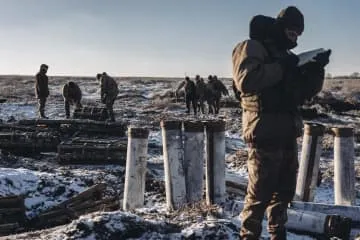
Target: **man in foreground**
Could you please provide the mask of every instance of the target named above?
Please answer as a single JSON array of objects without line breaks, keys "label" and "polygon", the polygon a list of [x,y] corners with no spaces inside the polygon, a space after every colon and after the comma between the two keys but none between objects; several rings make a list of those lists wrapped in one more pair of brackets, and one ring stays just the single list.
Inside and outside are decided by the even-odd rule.
[{"label": "man in foreground", "polygon": [[289,51],[297,46],[297,39],[304,30],[304,15],[295,7],[291,6],[282,10],[275,19],[270,17],[259,15],[253,18],[250,24],[250,39],[240,43],[234,48],[232,56],[234,85],[241,94],[241,105],[243,109],[242,121],[243,125],[243,137],[249,148],[248,166],[249,180],[244,208],[241,214],[242,222],[240,233],[241,239],[259,239],[262,229],[262,222],[265,211],[267,212],[268,222],[268,231],[272,239],[286,239],[287,206],[293,198],[295,192],[298,163],[296,138],[301,135],[302,121],[299,114],[298,108],[304,101],[313,97],[322,89],[324,78],[324,68],[329,61],[330,52],[319,54],[314,62],[298,67],[298,57]]}]

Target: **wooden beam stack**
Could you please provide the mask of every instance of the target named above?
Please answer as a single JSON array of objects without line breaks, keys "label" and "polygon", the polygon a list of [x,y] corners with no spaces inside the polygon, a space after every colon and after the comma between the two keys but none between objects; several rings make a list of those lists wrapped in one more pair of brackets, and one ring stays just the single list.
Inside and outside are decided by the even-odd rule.
[{"label": "wooden beam stack", "polygon": [[74,113],[73,114],[73,118],[78,119],[87,119],[99,121],[106,121],[104,120],[108,119],[108,113],[106,108],[102,107],[87,106],[83,106],[82,108],[75,109]]},{"label": "wooden beam stack", "polygon": [[29,222],[29,227],[33,229],[39,229],[56,226],[68,223],[82,215],[97,211],[111,211],[119,209],[119,199],[116,197],[111,198],[103,199],[103,192],[106,188],[106,184],[97,184],[84,191],[73,197],[52,208],[47,210],[36,217]]},{"label": "wooden beam stack", "polygon": [[61,142],[58,146],[58,161],[62,164],[116,164],[125,165],[126,161],[127,145],[127,140],[89,139],[80,138],[76,138],[71,140]]},{"label": "wooden beam stack", "polygon": [[6,197],[0,197],[0,236],[15,233],[23,229],[23,227],[25,223],[25,209],[24,198],[21,196],[10,196]]}]

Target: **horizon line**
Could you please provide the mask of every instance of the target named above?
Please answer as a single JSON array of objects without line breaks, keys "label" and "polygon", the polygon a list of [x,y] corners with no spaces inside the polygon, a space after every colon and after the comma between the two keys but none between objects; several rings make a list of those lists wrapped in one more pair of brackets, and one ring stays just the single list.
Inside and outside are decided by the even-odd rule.
[{"label": "horizon line", "polygon": [[[133,75],[135,76],[126,75],[122,76],[114,75],[108,75],[115,78],[184,78],[184,76],[180,77],[172,76],[139,76]],[[96,75],[93,76],[89,75],[67,75],[58,74],[54,75],[46,75],[49,77],[70,77],[79,78],[83,77],[88,78],[96,78]],[[35,77],[36,74],[32,75],[28,74],[0,74],[0,77],[4,77],[2,76],[9,77]],[[218,78],[228,79],[232,79],[232,77],[222,77],[218,76]],[[206,77],[208,76],[207,74]]]}]

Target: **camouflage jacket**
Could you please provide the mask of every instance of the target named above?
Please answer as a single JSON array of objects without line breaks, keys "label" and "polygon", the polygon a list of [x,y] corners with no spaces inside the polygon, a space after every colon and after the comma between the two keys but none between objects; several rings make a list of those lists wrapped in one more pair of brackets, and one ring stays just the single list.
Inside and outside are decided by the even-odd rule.
[{"label": "camouflage jacket", "polygon": [[275,48],[266,48],[263,43],[256,40],[247,40],[240,43],[234,48],[232,57],[233,69],[233,77],[235,86],[241,93],[241,105],[244,110],[242,115],[243,135],[246,142],[261,143],[272,142],[285,143],[290,141],[301,134],[302,122],[299,114],[298,107],[307,99],[309,99],[315,95],[321,90],[324,79],[324,70],[314,65],[304,66],[302,69],[296,68],[289,70],[284,70],[277,60],[288,53],[279,51]]}]

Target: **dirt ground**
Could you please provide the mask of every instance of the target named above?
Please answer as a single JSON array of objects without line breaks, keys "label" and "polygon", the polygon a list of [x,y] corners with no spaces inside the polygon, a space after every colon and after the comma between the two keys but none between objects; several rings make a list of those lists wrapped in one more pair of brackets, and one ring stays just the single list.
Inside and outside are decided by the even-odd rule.
[{"label": "dirt ground", "polygon": [[[221,79],[229,89],[230,95],[222,100],[225,105],[218,116],[212,116],[200,115],[196,117],[185,114],[185,107],[183,102],[174,98],[173,92],[182,79],[178,78],[155,78],[122,77],[116,78],[120,91],[114,107],[117,120],[131,124],[149,127],[152,132],[149,141],[149,149],[148,180],[146,186],[146,214],[136,213],[140,216],[147,216],[152,214],[152,218],[158,220],[174,217],[164,215],[161,211],[161,207],[154,210],[154,207],[165,203],[162,161],[162,147],[159,121],[164,118],[199,119],[222,119],[226,121],[226,157],[227,171],[238,173],[246,172],[246,161],[247,155],[244,143],[241,138],[241,112],[238,101],[234,98],[231,88],[231,79]],[[39,181],[46,183],[44,188],[34,188],[34,192],[27,192],[28,200],[45,199],[48,204],[52,204],[73,195],[89,186],[101,182],[107,182],[111,186],[107,190],[108,196],[116,194],[122,196],[124,184],[124,176],[125,168],[121,166],[60,166],[56,160],[56,153],[25,157],[0,154],[0,168],[6,168],[15,171],[21,167],[29,171],[30,180]],[[0,76],[0,119],[5,122],[11,119],[36,118],[36,100],[34,94],[34,76]],[[83,105],[102,106],[100,100],[99,84],[94,77],[68,77],[50,76],[49,82],[50,90],[50,96],[47,103],[46,114],[52,119],[61,119],[65,116],[63,100],[61,93],[62,86],[69,81],[76,81],[83,92]],[[355,151],[356,157],[355,163],[356,169],[356,187],[360,192],[360,111],[354,110],[341,112],[319,106],[320,111],[327,117],[319,117],[307,121],[318,122],[328,127],[337,126],[349,126],[354,127],[356,133],[355,137],[356,145]],[[333,204],[333,195],[327,193],[333,190],[333,136],[327,133],[324,137],[322,145],[323,149],[320,166],[322,174],[322,180],[318,193],[317,201],[325,201]],[[333,79],[325,82],[324,88],[320,95],[323,100],[330,96],[342,102],[350,102],[360,107],[360,80],[339,80]],[[20,236],[14,236],[8,239],[56,239],[57,231],[64,233],[70,239],[74,239],[88,219],[83,219],[66,226]],[[193,218],[191,224],[182,227],[185,232],[191,229],[202,232],[204,236],[213,237],[238,231],[234,224],[225,227],[222,225],[210,230],[202,225],[202,219],[195,228]],[[180,237],[158,236],[154,233],[152,237],[142,239],[194,239],[190,238],[180,238],[188,235],[182,232]],[[36,202],[27,211],[35,214],[48,207]],[[116,216],[97,213],[90,218],[115,219]],[[71,190],[71,194],[67,191],[55,197],[59,187]],[[177,218],[177,227],[181,226],[183,216],[180,212]],[[146,222],[152,230],[159,228]],[[298,140],[300,151],[302,139]],[[244,196],[235,196],[240,201]],[[104,231],[102,224],[100,232]],[[291,239],[298,239],[291,235]]]}]

